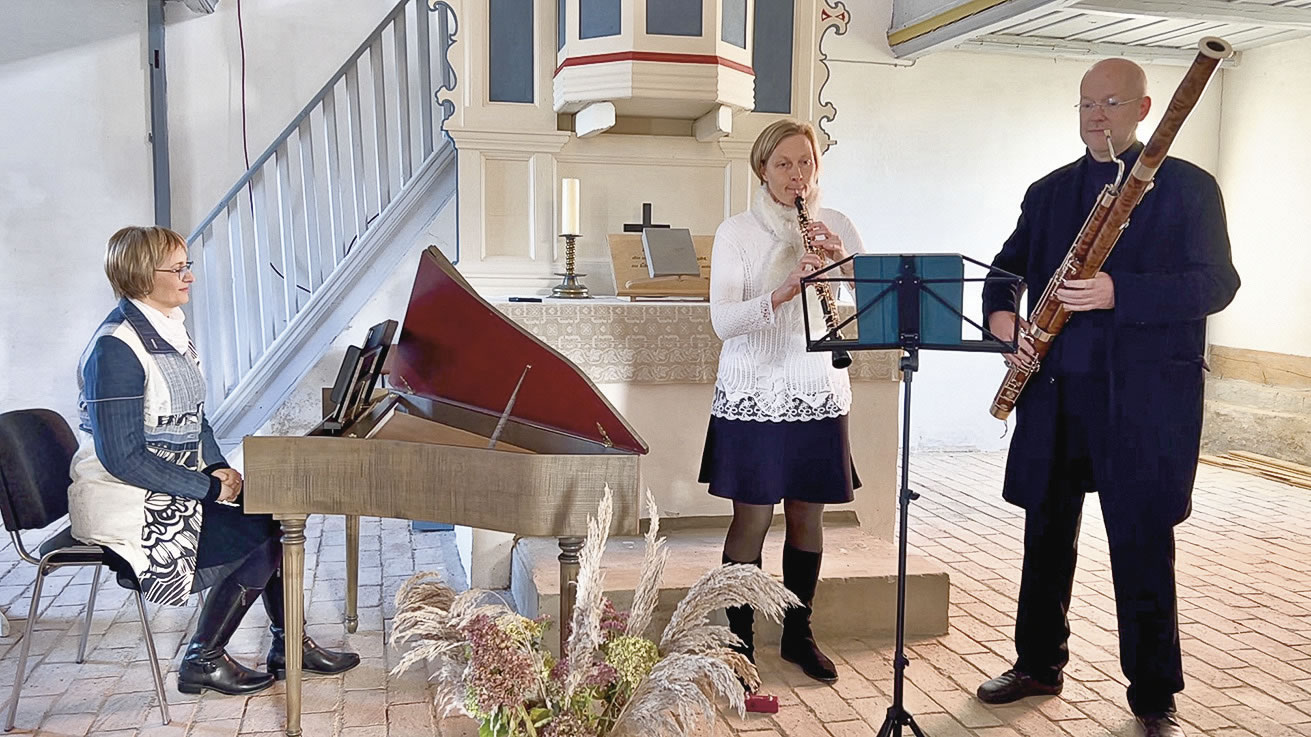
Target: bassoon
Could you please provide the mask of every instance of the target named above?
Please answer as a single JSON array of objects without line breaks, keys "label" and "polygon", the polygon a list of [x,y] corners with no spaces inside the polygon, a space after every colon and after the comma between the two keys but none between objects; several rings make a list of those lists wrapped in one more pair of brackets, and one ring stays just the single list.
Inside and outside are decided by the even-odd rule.
[{"label": "bassoon", "polygon": [[[837,315],[832,294],[828,282],[816,282],[815,287],[828,335],[837,340],[843,339],[838,329]],[[794,202],[803,239],[804,248],[807,252],[819,255],[823,258],[823,254],[815,244],[808,230],[810,220],[804,197],[797,196]],[[839,349],[833,351],[831,360],[833,368],[846,369],[852,362],[852,358],[847,351]]]},{"label": "bassoon", "polygon": [[1152,187],[1155,175],[1184,122],[1197,103],[1221,61],[1230,57],[1234,51],[1229,43],[1217,37],[1204,37],[1199,42],[1199,52],[1174,94],[1163,117],[1125,180],[1121,162],[1121,176],[1104,188],[1060,266],[1055,272],[1031,312],[1028,324],[1021,327],[1020,336],[1031,339],[1037,358],[1018,367],[1010,366],[989,410],[993,416],[1003,420],[1008,418],[1028,380],[1037,370],[1071,315],[1054,295],[1069,280],[1091,279],[1100,271],[1122,233],[1128,227],[1131,214]]}]

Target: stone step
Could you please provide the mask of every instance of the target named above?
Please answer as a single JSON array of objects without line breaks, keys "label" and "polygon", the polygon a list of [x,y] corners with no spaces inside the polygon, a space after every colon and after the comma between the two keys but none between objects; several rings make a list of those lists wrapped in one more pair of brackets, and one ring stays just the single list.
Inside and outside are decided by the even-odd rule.
[{"label": "stone step", "polygon": [[1298,387],[1274,386],[1236,379],[1213,379],[1207,381],[1202,446],[1202,453],[1220,453],[1237,450],[1253,452],[1279,459],[1311,465],[1311,390]]},{"label": "stone step", "polygon": [[[813,627],[819,639],[856,638],[866,636],[885,636],[894,632],[897,583],[897,554],[892,543],[872,537],[853,524],[825,527],[825,553],[816,597]],[[705,571],[721,564],[724,527],[671,530],[666,536],[670,554],[664,575],[652,632],[661,631],[680,600]],[[516,542],[512,560],[511,593],[519,613],[532,617],[542,613],[558,616],[559,598],[558,544],[552,538],[522,538]],[[907,580],[907,635],[925,636],[946,634],[948,627],[949,577],[945,569],[935,562],[918,556],[909,556]],[[628,609],[638,578],[645,545],[641,538],[610,538],[604,557],[606,593],[619,609]],[[782,530],[770,530],[764,549],[765,570],[781,580]],[[762,621],[757,624],[758,643],[778,642],[779,625]]]},{"label": "stone step", "polygon": [[1311,416],[1311,388],[1266,384],[1234,378],[1208,378],[1205,387],[1206,400],[1210,401],[1243,406],[1256,409],[1300,415]]}]

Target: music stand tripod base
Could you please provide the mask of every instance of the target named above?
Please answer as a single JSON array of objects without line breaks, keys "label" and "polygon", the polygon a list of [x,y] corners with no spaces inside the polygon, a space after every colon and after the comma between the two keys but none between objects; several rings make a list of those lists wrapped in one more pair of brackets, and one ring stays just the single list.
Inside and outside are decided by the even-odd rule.
[{"label": "music stand tripod base", "polygon": [[[905,654],[907,557],[910,503],[920,496],[909,487],[909,461],[912,378],[919,367],[919,353],[922,349],[985,352],[1016,352],[1017,343],[1004,343],[962,313],[960,295],[966,282],[1002,282],[1017,290],[1023,279],[959,254],[857,254],[802,279],[802,285],[832,278],[823,275],[841,268],[846,261],[853,261],[851,282],[855,288],[857,305],[856,319],[861,337],[839,343],[831,338],[834,330],[819,340],[812,340],[807,326],[807,350],[902,350],[900,365],[904,392],[902,404],[897,552],[898,563],[895,646],[892,701],[877,737],[901,737],[906,726],[915,737],[927,737],[904,706],[904,680],[909,661]],[[966,262],[988,269],[988,276],[979,280],[963,276]],[[988,336],[983,340],[963,340],[961,331],[966,322]]]},{"label": "music stand tripod base", "polygon": [[915,737],[927,737],[904,706],[904,670],[910,663],[904,652],[908,521],[910,502],[920,497],[909,488],[909,454],[911,398],[911,383],[919,363],[918,356],[919,348],[913,340],[902,347],[905,352],[900,361],[904,394],[903,405],[901,459],[901,479],[899,495],[898,567],[896,640],[894,658],[894,684],[893,703],[888,709],[884,721],[876,737],[902,737],[902,726],[908,726]]}]

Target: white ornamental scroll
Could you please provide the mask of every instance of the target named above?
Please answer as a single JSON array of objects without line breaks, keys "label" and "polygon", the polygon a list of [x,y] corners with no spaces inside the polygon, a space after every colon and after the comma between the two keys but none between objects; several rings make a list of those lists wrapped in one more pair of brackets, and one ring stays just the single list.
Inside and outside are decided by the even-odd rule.
[{"label": "white ornamental scroll", "polygon": [[815,8],[817,19],[814,48],[816,55],[815,77],[816,81],[815,107],[813,116],[821,146],[825,150],[838,142],[827,133],[826,125],[837,117],[837,108],[823,98],[823,91],[830,77],[830,70],[827,63],[828,54],[822,49],[829,30],[833,30],[836,36],[845,35],[850,19],[850,14],[844,3],[825,0],[817,0]]}]

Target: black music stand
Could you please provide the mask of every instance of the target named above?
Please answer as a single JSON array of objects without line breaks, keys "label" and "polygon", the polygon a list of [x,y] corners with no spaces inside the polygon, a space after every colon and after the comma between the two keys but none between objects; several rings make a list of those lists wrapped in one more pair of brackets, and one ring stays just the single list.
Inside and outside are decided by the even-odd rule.
[{"label": "black music stand", "polygon": [[[818,339],[811,340],[807,300],[803,299],[808,351],[903,349],[900,365],[904,395],[902,425],[899,509],[897,611],[893,700],[877,737],[901,737],[903,724],[917,737],[927,737],[904,706],[904,669],[910,664],[904,653],[908,517],[910,502],[920,497],[909,488],[909,450],[912,377],[918,366],[919,349],[999,353],[1014,353],[1018,347],[1018,337],[1006,342],[961,312],[961,292],[965,282],[1008,283],[1018,292],[1022,278],[959,254],[857,254],[801,279],[803,293],[808,286],[825,282],[854,285],[858,310]],[[840,331],[854,323],[868,332],[854,339],[839,339]],[[968,263],[987,269],[987,277],[964,278],[964,265]],[[959,337],[966,322],[981,331],[984,339],[968,340]],[[850,261],[853,267],[853,277],[841,276],[840,268]],[[934,276],[933,271],[952,273],[955,264],[960,275]],[[1018,314],[1012,335],[1018,336]],[[919,272],[927,267],[929,273],[923,277]]]}]

